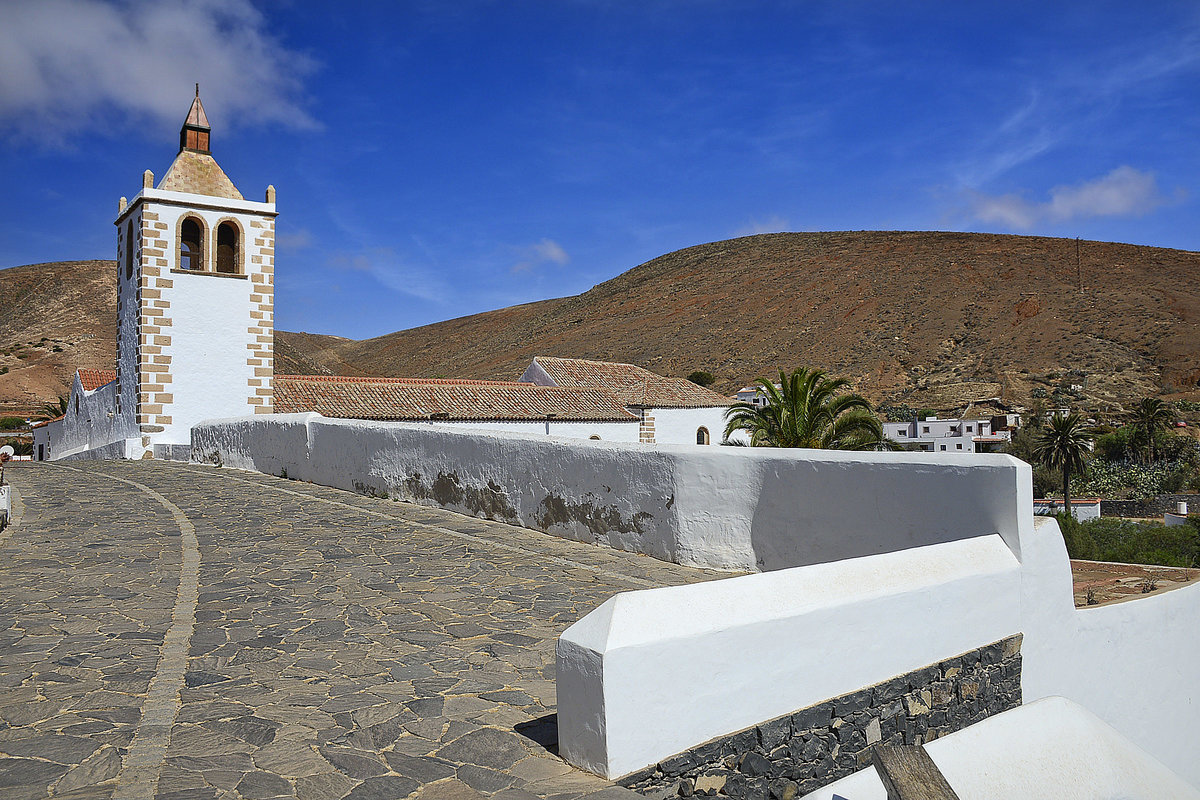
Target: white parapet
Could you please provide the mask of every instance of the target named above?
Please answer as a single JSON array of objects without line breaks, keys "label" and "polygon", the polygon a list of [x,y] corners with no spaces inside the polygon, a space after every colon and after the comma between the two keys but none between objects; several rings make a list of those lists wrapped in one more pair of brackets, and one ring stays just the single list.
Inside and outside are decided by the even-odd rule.
[{"label": "white parapet", "polygon": [[238,466],[344,488],[387,495],[497,519],[578,540],[603,544],[687,565],[741,571],[770,570],[825,562],[997,533],[1017,552],[1022,525],[1031,525],[1031,482],[1029,465],[1006,455],[947,456],[923,453],[853,453],[833,451],[663,445],[582,440],[416,424],[337,419],[299,413],[206,421],[191,431],[195,459]]},{"label": "white parapet", "polygon": [[623,593],[612,598],[564,632],[557,647],[558,718],[561,753],[569,762],[609,778],[623,775],[705,741],[887,679],[1019,632],[1019,563],[998,535],[992,535],[879,555],[698,584]]}]

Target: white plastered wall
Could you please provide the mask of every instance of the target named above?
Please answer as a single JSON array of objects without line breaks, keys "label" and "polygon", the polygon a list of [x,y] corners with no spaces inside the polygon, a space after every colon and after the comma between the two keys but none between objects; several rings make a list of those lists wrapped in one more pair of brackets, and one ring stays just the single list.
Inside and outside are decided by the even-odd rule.
[{"label": "white plastered wall", "polygon": [[[1015,550],[1019,547],[1017,504],[1030,508],[1029,480],[1018,497],[1008,490],[1028,465],[1004,455],[981,455],[969,461],[920,453],[860,453],[586,441],[525,433],[458,430],[443,426],[330,419],[314,415],[268,415],[259,420],[211,420],[192,431],[195,457],[277,474],[284,465],[291,476],[342,488],[368,487],[402,496],[405,476],[455,474],[464,484],[501,486],[517,516],[509,521],[564,537],[601,543],[687,565],[746,571],[777,569],[997,533]],[[273,437],[272,426],[289,426],[303,418],[309,439],[284,445]],[[845,482],[857,481],[862,495],[843,500]],[[925,496],[935,500],[915,504],[911,498]]]},{"label": "white plastered wall", "polygon": [[[579,621],[560,637],[558,666],[560,751],[572,762],[613,778],[709,740],[1001,639],[1003,629],[1023,633],[1022,686],[1024,702],[1060,695],[1081,704],[1192,784],[1200,786],[1200,763],[1193,746],[1200,738],[1200,712],[1195,687],[1200,684],[1200,583],[1111,606],[1077,609],[1074,605],[1070,564],[1055,520],[1034,520],[1028,505],[1015,512],[1018,548],[1002,547],[1000,536],[980,537],[723,581],[618,595]],[[995,553],[995,565],[1010,565],[990,575],[969,557],[974,549]],[[863,500],[855,475],[846,475],[842,498],[851,503]],[[882,593],[888,600],[872,613],[862,613]],[[885,541],[893,534],[886,526],[877,533]],[[768,578],[778,585],[749,583]],[[1007,493],[1021,494],[1015,482]]]},{"label": "white plastered wall", "polygon": [[451,430],[505,432],[537,436],[542,435],[589,440],[596,436],[600,441],[621,442],[638,442],[638,421],[631,418],[628,422],[540,421],[437,421],[405,423]]},{"label": "white plastered wall", "polygon": [[725,418],[726,407],[714,408],[653,408],[648,411],[655,419],[655,442],[661,444],[697,445],[697,430],[702,427],[707,428],[711,446],[721,445],[725,428]]},{"label": "white plastered wall", "polygon": [[[62,420],[46,426],[51,460],[97,451],[115,443],[119,452],[124,455],[125,439],[132,435],[126,418],[116,414],[116,382],[111,382],[90,392],[84,390],[77,373],[74,379],[68,401],[68,408]],[[111,448],[102,452],[112,452]]]},{"label": "white plastered wall", "polygon": [[625,774],[707,741],[1008,637],[1019,631],[1019,607],[1009,602],[1021,586],[1017,560],[998,535],[987,536],[875,556],[704,583],[624,593],[612,598],[568,629],[558,642],[558,712],[560,751],[569,762],[609,777]]}]

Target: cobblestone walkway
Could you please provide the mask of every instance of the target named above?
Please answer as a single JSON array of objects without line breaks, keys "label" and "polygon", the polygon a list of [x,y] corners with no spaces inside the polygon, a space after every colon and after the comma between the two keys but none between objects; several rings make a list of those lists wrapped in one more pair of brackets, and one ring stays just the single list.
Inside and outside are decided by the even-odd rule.
[{"label": "cobblestone walkway", "polygon": [[273,797],[450,800],[479,797],[613,800],[636,795],[566,765],[556,755],[554,641],[568,625],[617,591],[715,578],[717,575],[458,515],[246,472],[155,462],[106,462],[70,464],[22,464],[6,471],[20,496],[24,517],[0,541],[0,798],[132,798],[190,800]]}]

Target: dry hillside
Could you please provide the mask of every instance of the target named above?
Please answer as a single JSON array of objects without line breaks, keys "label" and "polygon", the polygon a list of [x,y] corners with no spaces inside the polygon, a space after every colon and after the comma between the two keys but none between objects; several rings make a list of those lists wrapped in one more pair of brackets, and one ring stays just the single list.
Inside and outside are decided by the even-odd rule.
[{"label": "dry hillside", "polygon": [[[550,300],[460,318],[363,341],[278,331],[276,368],[281,372],[496,378],[514,378],[538,354],[630,361],[666,375],[682,376],[701,368],[716,374],[719,389],[728,391],[779,366],[816,365],[849,377],[873,399],[946,410],[995,395],[1019,406],[1058,390],[1065,402],[1105,411],[1147,394],[1200,397],[1200,253],[1091,241],[1069,240],[984,234],[911,232],[773,233],[702,245],[663,255],[575,297]],[[0,277],[0,364],[13,370],[0,377],[0,400],[19,401],[31,392],[52,399],[56,380],[68,378],[74,367],[111,364],[115,269],[110,262],[75,262],[4,270]],[[61,345],[61,354],[35,347],[42,336]]]},{"label": "dry hillside", "polygon": [[27,415],[67,394],[76,368],[81,367],[111,368],[115,361],[116,309],[116,262],[99,260],[35,264],[0,271],[0,371],[8,370],[0,376],[0,413]]},{"label": "dry hillside", "polygon": [[[470,316],[334,347],[337,357],[372,374],[513,378],[537,353],[629,361],[671,376],[706,368],[717,376],[719,389],[728,391],[779,366],[813,364],[852,378],[860,389],[878,400],[949,409],[972,400],[1000,395],[1018,405],[1060,389],[1066,402],[1105,411],[1147,394],[1195,394],[1200,370],[1200,253],[1091,241],[1070,240],[984,234],[912,232],[772,233],[696,246],[659,257],[579,295]],[[308,350],[304,334],[280,334],[297,351]]]}]

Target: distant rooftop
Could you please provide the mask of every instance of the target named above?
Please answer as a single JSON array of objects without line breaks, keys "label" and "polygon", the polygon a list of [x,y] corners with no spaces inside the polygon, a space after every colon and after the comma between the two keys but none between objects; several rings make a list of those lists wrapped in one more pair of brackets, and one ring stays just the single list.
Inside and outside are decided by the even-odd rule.
[{"label": "distant rooftop", "polygon": [[528,383],[438,379],[370,378],[279,375],[274,380],[274,408],[277,413],[316,412],[329,417],[376,420],[417,421],[434,419],[452,421],[506,421],[531,420],[632,422],[637,420],[614,393],[596,389],[584,390],[539,386]]},{"label": "distant rooftop", "polygon": [[614,392],[626,405],[668,408],[728,407],[731,399],[684,379],[664,377],[632,364],[589,360],[537,356],[521,378],[542,384],[548,379],[551,385],[566,388],[598,388]]}]

